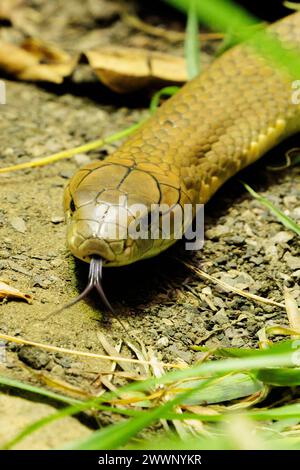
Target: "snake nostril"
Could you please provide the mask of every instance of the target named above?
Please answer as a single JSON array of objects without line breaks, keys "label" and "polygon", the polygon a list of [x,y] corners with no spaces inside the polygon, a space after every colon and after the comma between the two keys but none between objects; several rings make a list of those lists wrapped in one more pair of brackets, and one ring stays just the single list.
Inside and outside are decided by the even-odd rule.
[{"label": "snake nostril", "polygon": [[75,204],[73,199],[71,199],[70,204],[70,209],[72,213],[76,210]]}]

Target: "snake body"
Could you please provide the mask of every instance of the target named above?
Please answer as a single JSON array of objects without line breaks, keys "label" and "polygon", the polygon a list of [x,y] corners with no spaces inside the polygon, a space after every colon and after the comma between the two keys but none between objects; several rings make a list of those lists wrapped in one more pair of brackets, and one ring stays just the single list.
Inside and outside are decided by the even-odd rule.
[{"label": "snake body", "polygon": [[[77,257],[88,263],[96,254],[103,259],[105,266],[117,266],[131,263],[159,253],[175,242],[175,235],[168,239],[134,239],[129,236],[127,223],[123,226],[117,222],[116,215],[126,214],[129,220],[145,220],[152,204],[164,204],[169,207],[176,205],[206,203],[224,182],[243,168],[255,161],[268,150],[290,135],[300,130],[300,108],[291,102],[292,91],[291,78],[258,55],[244,43],[231,49],[213,62],[211,66],[199,76],[185,85],[175,96],[170,99],[115,152],[103,161],[97,161],[80,168],[71,179],[65,191],[64,202],[68,228],[67,242],[71,252]],[[282,40],[300,47],[300,13],[295,13],[272,25],[268,29]],[[142,204],[146,209],[137,216],[127,208],[134,204]],[[117,228],[118,236],[114,238],[108,235]]]}]

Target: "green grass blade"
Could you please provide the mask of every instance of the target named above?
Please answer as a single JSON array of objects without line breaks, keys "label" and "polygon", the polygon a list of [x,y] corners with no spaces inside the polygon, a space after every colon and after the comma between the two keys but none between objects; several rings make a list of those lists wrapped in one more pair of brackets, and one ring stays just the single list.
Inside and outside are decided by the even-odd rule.
[{"label": "green grass blade", "polygon": [[192,79],[197,76],[200,72],[200,46],[199,35],[198,20],[196,6],[196,0],[190,0],[188,14],[186,31],[185,40],[185,55],[187,66],[187,70],[189,79]]},{"label": "green grass blade", "polygon": [[199,383],[198,383],[196,387],[178,395],[164,404],[148,411],[135,418],[130,419],[124,423],[119,423],[94,432],[92,435],[76,444],[72,444],[66,448],[68,449],[77,450],[97,450],[116,449],[124,445],[139,432],[159,419],[167,412],[173,409],[177,405],[197,392],[202,389],[208,384],[212,383],[215,379],[209,379]]},{"label": "green grass blade", "polygon": [[300,226],[294,221],[289,217],[284,214],[283,212],[278,209],[266,198],[260,195],[255,191],[247,184],[243,182],[242,183],[249,193],[266,207],[268,208],[285,227],[294,232],[299,236],[300,236]]},{"label": "green grass blade", "polygon": [[[234,33],[239,42],[250,39],[249,44],[260,54],[266,58],[272,65],[282,68],[284,71],[288,70],[291,75],[295,80],[299,78],[300,74],[300,58],[297,49],[292,47],[284,47],[279,39],[268,33],[262,28],[253,27],[261,22],[241,7],[230,0],[197,0],[196,4],[198,19],[209,25],[214,30]],[[189,4],[189,0],[164,0],[181,11],[188,13]]]},{"label": "green grass blade", "polygon": [[[220,378],[217,382],[205,387],[203,390],[199,390],[190,397],[182,402],[182,404],[197,405],[220,403],[249,396],[263,390],[264,387],[262,382],[248,374],[241,374],[227,375]],[[205,380],[200,380],[188,381],[178,386],[181,391],[182,389],[195,388]]]},{"label": "green grass blade", "polygon": [[259,371],[256,375],[257,378],[267,384],[277,386],[282,386],[291,387],[300,385],[300,368],[282,368],[276,369],[268,369]]},{"label": "green grass blade", "polygon": [[[240,30],[255,24],[259,21],[243,8],[230,0],[196,0],[196,7],[198,16],[202,21],[211,26],[214,30],[221,31],[225,31],[229,28]],[[177,9],[187,14],[189,7],[189,0],[166,0],[164,1]]]},{"label": "green grass blade", "polygon": [[300,10],[300,6],[299,3],[288,1],[284,1],[283,3],[283,7],[284,5],[285,7],[295,11],[299,11]]},{"label": "green grass blade", "polygon": [[21,382],[17,380],[8,378],[0,375],[0,389],[2,385],[3,386],[9,387],[17,389],[41,396],[70,405],[76,404],[82,402],[79,400],[73,399],[63,395],[50,391],[46,389],[35,386]]},{"label": "green grass blade", "polygon": [[242,358],[237,358],[213,361],[181,370],[169,372],[158,379],[154,378],[148,379],[142,382],[136,382],[120,388],[115,392],[109,392],[96,399],[88,401],[78,405],[67,408],[51,415],[34,423],[23,430],[14,440],[6,444],[5,448],[10,448],[24,437],[47,424],[66,416],[70,416],[79,412],[91,409],[97,409],[98,406],[123,393],[129,391],[143,391],[159,384],[173,383],[174,381],[192,378],[197,376],[202,377],[213,375],[214,377],[229,373],[245,371],[253,371],[266,368],[285,367],[294,367],[297,353],[294,341],[285,341],[285,342],[275,345],[266,350],[255,350],[253,356],[249,356]]},{"label": "green grass blade", "polygon": [[179,92],[180,87],[174,86],[168,86],[170,87],[165,87],[155,93],[152,98],[150,104],[149,108],[151,113],[157,112],[156,111],[159,106],[160,102],[160,101],[163,96],[172,96],[177,93],[178,90]]}]

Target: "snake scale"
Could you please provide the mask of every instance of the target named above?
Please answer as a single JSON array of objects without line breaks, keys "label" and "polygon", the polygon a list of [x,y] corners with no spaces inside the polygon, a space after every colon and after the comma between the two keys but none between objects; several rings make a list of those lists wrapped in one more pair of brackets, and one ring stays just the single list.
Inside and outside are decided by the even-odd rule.
[{"label": "snake scale", "polygon": [[[126,225],[118,228],[124,235],[114,238],[108,236],[111,230],[116,228],[116,214],[126,211],[128,219],[134,219],[128,208],[133,204],[142,204],[147,209],[139,217],[144,220],[152,204],[180,205],[206,203],[224,182],[243,168],[255,161],[276,144],[290,135],[300,130],[300,108],[291,102],[291,78],[258,55],[244,42],[226,52],[196,78],[189,82],[174,96],[166,102],[123,144],[105,160],[91,163],[78,170],[71,179],[65,191],[64,202],[68,228],[67,237],[68,246],[75,257],[88,262],[100,256],[105,266],[121,266],[158,254],[172,244],[176,239],[134,239],[129,236]],[[267,28],[282,40],[300,46],[300,12],[288,16]]]}]

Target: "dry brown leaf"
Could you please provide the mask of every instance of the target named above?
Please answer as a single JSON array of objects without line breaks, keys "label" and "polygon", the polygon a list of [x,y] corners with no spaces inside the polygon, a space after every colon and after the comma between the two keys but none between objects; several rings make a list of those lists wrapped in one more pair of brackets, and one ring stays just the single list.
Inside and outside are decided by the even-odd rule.
[{"label": "dry brown leaf", "polygon": [[[116,350],[114,346],[110,344],[105,335],[98,331],[97,336],[105,352],[111,356],[120,356],[120,353]],[[116,361],[117,363],[124,371],[129,372],[135,372],[135,370],[132,364],[121,362],[123,361]]]},{"label": "dry brown leaf", "polygon": [[9,73],[13,74],[18,78],[22,80],[41,81],[47,81],[55,83],[62,83],[64,78],[72,73],[78,61],[78,57],[72,57],[64,51],[54,46],[45,43],[36,39],[27,39],[20,47],[6,42],[0,42],[0,67]]},{"label": "dry brown leaf", "polygon": [[[99,49],[89,50],[84,53],[89,63],[102,83],[114,91],[120,93],[128,93],[153,84],[158,84],[162,86],[168,84],[181,84],[188,80],[185,59],[160,52],[143,49],[111,46]],[[59,84],[63,82],[64,78],[72,74],[78,62],[79,56],[72,56],[60,48],[37,39],[31,38],[19,46],[0,40],[0,68],[22,80],[31,81],[46,81]]]},{"label": "dry brown leaf", "polygon": [[10,286],[6,283],[0,280],[0,299],[9,298],[17,299],[21,299],[26,301],[31,304],[32,299],[32,295],[22,293],[22,292],[17,289]]},{"label": "dry brown leaf", "polygon": [[107,47],[99,49],[93,50],[85,52],[88,62],[95,71],[101,82],[113,90],[119,93],[128,93],[157,82],[176,84],[184,83],[188,79],[187,75],[185,59],[160,52],[141,49],[122,47]]},{"label": "dry brown leaf", "polygon": [[31,54],[20,47],[13,44],[7,43],[0,40],[0,68],[11,74],[17,75],[27,68],[34,66],[39,63],[38,59]]}]

